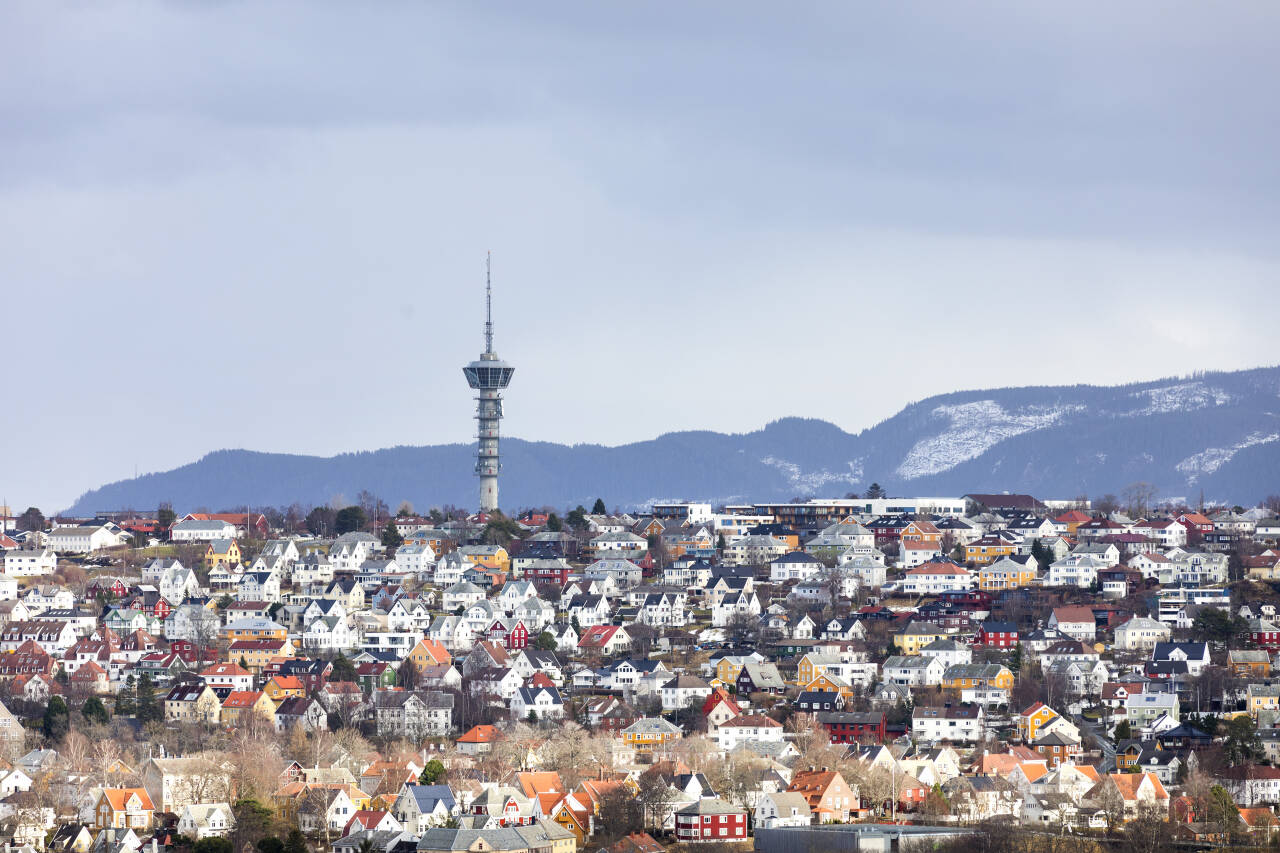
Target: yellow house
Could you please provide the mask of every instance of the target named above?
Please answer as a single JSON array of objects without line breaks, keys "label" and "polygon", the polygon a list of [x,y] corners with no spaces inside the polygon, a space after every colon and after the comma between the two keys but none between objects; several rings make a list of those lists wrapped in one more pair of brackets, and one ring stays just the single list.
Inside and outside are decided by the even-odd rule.
[{"label": "yellow house", "polygon": [[237,541],[233,539],[221,539],[210,541],[206,550],[204,561],[207,568],[211,569],[221,566],[232,566],[239,565],[242,561],[242,555]]},{"label": "yellow house", "polygon": [[991,564],[980,567],[978,571],[979,590],[994,591],[1013,589],[1031,585],[1036,579],[1038,566],[1035,560],[1030,559],[1024,564],[1011,559],[1001,559]]},{"label": "yellow house", "polygon": [[295,656],[294,646],[289,639],[260,639],[258,640],[244,640],[233,642],[228,646],[227,662],[240,664],[255,675],[260,674],[275,658],[290,658]]},{"label": "yellow house", "polygon": [[1249,715],[1256,720],[1260,711],[1271,710],[1280,710],[1280,686],[1265,684],[1250,683],[1247,687],[1247,707]]},{"label": "yellow house", "polygon": [[947,668],[942,677],[942,687],[952,689],[991,687],[1007,690],[1013,688],[1014,678],[1012,671],[1000,664],[993,663],[989,664],[958,664]]},{"label": "yellow house", "polygon": [[743,656],[726,656],[720,659],[715,668],[715,678],[725,685],[736,685],[738,677],[746,661]]},{"label": "yellow house", "polygon": [[219,722],[221,711],[221,701],[211,688],[203,684],[185,686],[171,690],[165,699],[164,705],[166,722],[187,723],[197,722],[212,725]]},{"label": "yellow house", "polygon": [[585,845],[589,836],[591,815],[588,809],[572,795],[564,795],[557,793],[539,795],[539,798],[560,797],[553,808],[551,814],[551,821],[573,835],[570,841],[572,845],[571,851],[576,851],[578,845]]},{"label": "yellow house", "polygon": [[510,571],[510,557],[505,548],[499,545],[473,545],[459,548],[457,553],[474,566],[492,569],[506,573]]},{"label": "yellow house", "polygon": [[822,673],[826,671],[826,667],[839,662],[839,658],[832,656],[809,653],[802,656],[797,666],[797,673],[795,681],[796,685],[804,685],[810,683]]},{"label": "yellow house", "polygon": [[288,698],[304,698],[306,694],[305,686],[298,676],[287,676],[277,675],[268,680],[263,690],[277,706],[284,700]]},{"label": "yellow house", "polygon": [[912,621],[898,634],[894,636],[894,645],[901,649],[903,655],[918,655],[921,648],[935,641],[945,637],[945,632],[938,626],[932,623]]},{"label": "yellow house", "polygon": [[261,691],[233,691],[222,701],[220,722],[225,727],[233,727],[245,724],[251,714],[260,716],[264,722],[274,728],[275,722],[275,705],[267,694]]},{"label": "yellow house", "polygon": [[639,752],[651,752],[667,743],[680,739],[682,735],[681,729],[663,718],[654,717],[652,718],[642,718],[621,731],[624,744]]},{"label": "yellow house", "polygon": [[991,563],[1003,557],[1014,555],[1017,549],[1016,545],[998,537],[991,536],[981,538],[965,545],[965,560],[977,564]]},{"label": "yellow house", "polygon": [[221,638],[230,644],[242,641],[272,640],[283,641],[288,639],[288,629],[270,619],[251,617],[233,621],[220,630]]},{"label": "yellow house", "polygon": [[1018,733],[1024,742],[1030,742],[1035,740],[1045,726],[1060,715],[1042,702],[1036,702],[1017,716],[1016,720]]}]

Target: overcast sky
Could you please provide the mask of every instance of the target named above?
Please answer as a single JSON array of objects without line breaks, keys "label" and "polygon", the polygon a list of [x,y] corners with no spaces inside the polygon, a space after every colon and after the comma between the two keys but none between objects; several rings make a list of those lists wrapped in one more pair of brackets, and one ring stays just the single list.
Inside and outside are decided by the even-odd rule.
[{"label": "overcast sky", "polygon": [[986,386],[1123,381],[1280,362],[1275,323],[1280,305],[1280,107],[1277,3],[881,3],[99,3],[34,0],[0,6],[0,272],[9,394],[1,416],[0,493],[17,507],[61,508],[85,489],[234,447],[313,454],[471,440],[473,403],[459,368],[482,349],[484,251],[493,250],[497,351],[516,366],[503,432],[531,439],[616,444],[690,427],[745,432],[786,414],[825,418],[854,433],[933,393]]}]

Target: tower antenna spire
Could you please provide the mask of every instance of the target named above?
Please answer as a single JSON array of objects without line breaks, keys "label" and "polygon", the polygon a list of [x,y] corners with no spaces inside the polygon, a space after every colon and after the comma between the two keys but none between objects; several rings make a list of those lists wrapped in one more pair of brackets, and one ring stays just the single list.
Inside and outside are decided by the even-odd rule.
[{"label": "tower antenna spire", "polygon": [[491,253],[486,251],[486,297],[485,352],[489,353],[493,352],[492,340],[493,338],[493,326],[491,312]]},{"label": "tower antenna spire", "polygon": [[463,368],[469,386],[477,392],[477,458],[475,470],[480,480],[480,509],[485,512],[492,512],[498,508],[499,439],[499,423],[503,416],[502,393],[509,385],[514,369],[512,365],[499,359],[493,348],[491,273],[491,254],[486,252],[486,299],[485,350],[477,359]]}]

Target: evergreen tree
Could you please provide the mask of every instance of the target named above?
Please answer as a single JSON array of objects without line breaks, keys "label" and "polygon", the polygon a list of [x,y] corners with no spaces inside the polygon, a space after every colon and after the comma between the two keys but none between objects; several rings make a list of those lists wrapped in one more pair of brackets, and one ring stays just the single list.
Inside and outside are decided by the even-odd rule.
[{"label": "evergreen tree", "polygon": [[299,829],[295,827],[290,830],[284,843],[283,849],[283,853],[309,853],[307,844],[305,838]]},{"label": "evergreen tree", "polygon": [[68,732],[70,720],[69,710],[64,700],[60,696],[54,695],[50,700],[41,720],[41,731],[48,740],[52,742],[59,740]]},{"label": "evergreen tree", "polygon": [[157,510],[156,517],[159,524],[162,529],[167,532],[170,527],[176,522],[176,513],[173,509],[171,503],[165,502],[160,504]]},{"label": "evergreen tree", "polygon": [[559,517],[554,513],[550,513],[546,523],[546,529],[551,532],[561,532],[563,529],[563,524]]},{"label": "evergreen tree", "polygon": [[882,499],[886,496],[886,492],[880,484],[874,481],[864,494],[864,498],[869,499]]},{"label": "evergreen tree", "polygon": [[1009,669],[1015,673],[1019,672],[1022,666],[1023,660],[1023,651],[1020,642],[1014,648],[1009,659]]},{"label": "evergreen tree", "polygon": [[344,533],[364,530],[368,522],[367,516],[363,508],[352,505],[338,511],[334,519],[334,532],[340,535]]},{"label": "evergreen tree", "polygon": [[120,716],[132,716],[136,710],[136,683],[134,677],[131,673],[126,679],[124,686],[117,696],[115,704],[115,715]]},{"label": "evergreen tree", "polygon": [[1128,740],[1132,738],[1132,731],[1130,722],[1127,720],[1123,720],[1116,725],[1114,732],[1114,739],[1118,743],[1124,740]]},{"label": "evergreen tree", "polygon": [[383,546],[389,550],[393,550],[401,546],[404,542],[404,538],[400,533],[394,521],[389,521],[383,529],[381,539]]},{"label": "evergreen tree", "polygon": [[575,530],[581,530],[587,526],[585,517],[586,509],[581,505],[579,505],[568,513],[566,519],[570,527]]},{"label": "evergreen tree", "polygon": [[329,679],[336,682],[355,682],[357,679],[357,673],[355,665],[341,653],[332,661],[332,671]]},{"label": "evergreen tree", "polygon": [[437,784],[441,778],[445,776],[446,769],[442,762],[438,759],[432,759],[426,763],[419,779],[419,784],[424,785],[430,785]]},{"label": "evergreen tree", "polygon": [[591,510],[591,514],[596,515],[607,515],[607,509],[602,498],[597,498]]},{"label": "evergreen tree", "polygon": [[156,698],[154,687],[149,676],[144,673],[139,679],[137,685],[136,709],[135,716],[140,723],[155,721],[162,719],[163,715],[161,707]]},{"label": "evergreen tree", "polygon": [[216,836],[211,836],[204,838],[198,839],[191,848],[193,853],[233,853],[233,847],[232,843],[228,838]]},{"label": "evergreen tree", "polygon": [[110,717],[109,713],[100,698],[94,696],[86,700],[81,710],[82,715],[88,722],[105,725],[109,721]]}]

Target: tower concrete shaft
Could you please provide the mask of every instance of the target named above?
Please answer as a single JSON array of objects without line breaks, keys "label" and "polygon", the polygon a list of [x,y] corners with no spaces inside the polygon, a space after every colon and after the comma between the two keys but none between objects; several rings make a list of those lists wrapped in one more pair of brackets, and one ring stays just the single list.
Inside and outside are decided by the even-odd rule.
[{"label": "tower concrete shaft", "polygon": [[480,510],[488,514],[498,509],[498,474],[501,467],[499,459],[499,423],[503,415],[501,391],[508,386],[515,368],[500,360],[493,350],[493,336],[490,265],[486,258],[486,303],[485,348],[479,359],[462,368],[470,387],[478,391],[477,402],[478,446],[475,470],[480,480]]}]

